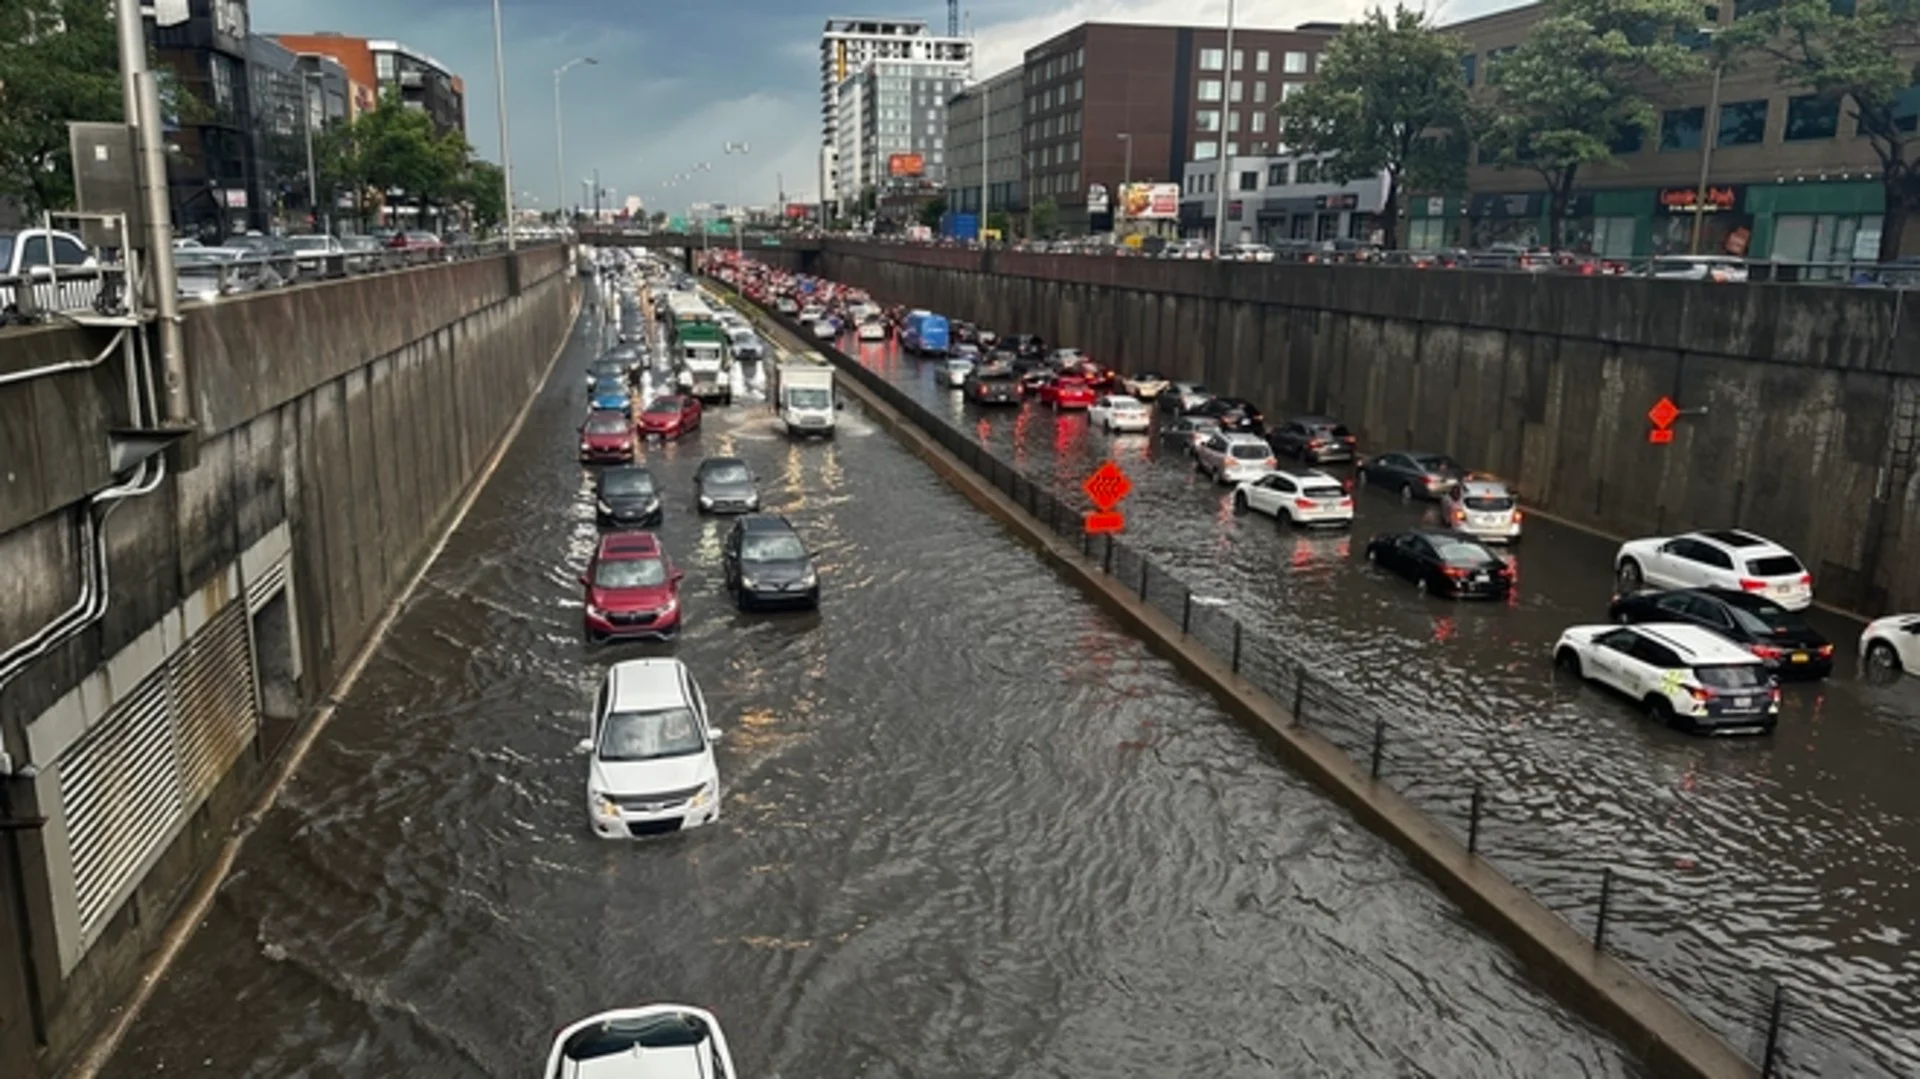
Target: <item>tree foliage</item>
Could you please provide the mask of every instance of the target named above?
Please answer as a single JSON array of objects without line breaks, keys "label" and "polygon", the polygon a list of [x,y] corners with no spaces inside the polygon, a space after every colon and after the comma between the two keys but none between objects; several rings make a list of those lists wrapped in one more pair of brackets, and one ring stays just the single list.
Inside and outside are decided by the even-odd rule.
[{"label": "tree foliage", "polygon": [[1551,244],[1561,247],[1567,210],[1582,168],[1617,163],[1613,147],[1629,132],[1654,130],[1655,108],[1647,96],[1665,84],[1700,76],[1706,64],[1686,40],[1698,32],[1703,12],[1694,0],[1546,0],[1546,13],[1521,46],[1492,65],[1487,77],[1492,89],[1488,120],[1478,137],[1483,150],[1491,150],[1502,167],[1525,167],[1540,174],[1551,197]]},{"label": "tree foliage", "polygon": [[70,120],[117,121],[124,115],[116,33],[110,5],[84,0],[8,0],[0,5],[0,194],[20,199],[30,212],[68,207],[72,202],[73,188],[67,124]]},{"label": "tree foliage", "polygon": [[458,132],[436,133],[431,117],[420,110],[406,107],[396,92],[387,94],[377,106],[344,124],[337,124],[316,137],[315,153],[323,203],[329,204],[341,193],[357,193],[363,210],[393,190],[428,211],[465,206],[477,224],[487,227],[503,223],[505,216],[505,183],[500,167],[474,157],[472,148]]},{"label": "tree foliage", "polygon": [[1032,205],[1029,214],[1029,234],[1036,238],[1051,238],[1057,224],[1058,212],[1057,204],[1050,198],[1043,198]]},{"label": "tree foliage", "polygon": [[1389,248],[1397,245],[1399,198],[1404,187],[1425,190],[1457,190],[1464,181],[1470,102],[1459,64],[1467,45],[1453,36],[1435,31],[1423,12],[1398,5],[1391,16],[1379,7],[1343,30],[1323,54],[1319,77],[1276,107],[1287,143],[1307,153],[1329,155],[1325,175],[1338,184],[1386,173],[1390,184],[1381,210]]},{"label": "tree foliage", "polygon": [[1879,259],[1888,261],[1899,256],[1906,218],[1920,208],[1920,134],[1913,129],[1913,104],[1902,99],[1920,78],[1912,59],[1913,50],[1920,47],[1920,6],[1912,0],[1887,0],[1861,5],[1837,5],[1828,0],[1784,0],[1779,6],[1742,18],[1728,38],[1735,47],[1757,53],[1775,62],[1781,83],[1834,101],[1855,119],[1858,132],[1868,139],[1879,162],[1885,197],[1885,214],[1880,238]]},{"label": "tree foliage", "polygon": [[468,206],[474,224],[481,228],[492,228],[503,223],[506,217],[505,176],[502,168],[490,162],[475,159],[469,162],[458,201]]},{"label": "tree foliage", "polygon": [[945,197],[937,197],[921,204],[917,212],[917,219],[920,224],[932,229],[938,229],[947,210],[947,203]]}]

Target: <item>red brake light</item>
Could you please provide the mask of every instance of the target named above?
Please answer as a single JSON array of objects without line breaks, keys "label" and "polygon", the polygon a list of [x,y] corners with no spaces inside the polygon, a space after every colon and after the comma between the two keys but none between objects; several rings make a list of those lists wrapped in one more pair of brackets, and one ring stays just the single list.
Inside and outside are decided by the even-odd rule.
[{"label": "red brake light", "polygon": [[1516,523],[1521,522],[1524,518],[1524,512],[1516,508],[1513,513],[1513,519]]},{"label": "red brake light", "polygon": [[1313,510],[1317,505],[1312,499],[1300,498],[1295,500],[1295,507],[1302,510]]},{"label": "red brake light", "polygon": [[1457,521],[1465,521],[1467,514],[1463,511],[1456,510],[1453,515],[1454,519]]},{"label": "red brake light", "polygon": [[1763,659],[1779,659],[1784,653],[1784,649],[1775,646],[1763,644],[1751,644],[1748,649],[1756,656]]},{"label": "red brake light", "polygon": [[1316,438],[1308,441],[1307,448],[1312,449],[1319,449],[1324,445],[1324,441],[1320,439]]},{"label": "red brake light", "polygon": [[1442,567],[1443,574],[1451,578],[1464,578],[1468,576],[1470,572],[1467,568],[1448,565]]},{"label": "red brake light", "polygon": [[1339,504],[1340,508],[1352,509],[1354,503],[1351,497],[1342,498]]},{"label": "red brake light", "polygon": [[1764,591],[1766,587],[1766,583],[1762,580],[1746,578],[1739,579],[1739,587],[1744,591]]},{"label": "red brake light", "polygon": [[1830,644],[1821,646],[1818,650],[1818,654],[1822,657],[1827,657],[1831,656],[1834,650],[1834,646]]},{"label": "red brake light", "polygon": [[1693,686],[1685,686],[1693,700],[1697,702],[1705,702],[1711,699],[1716,695],[1714,691],[1708,688]]},{"label": "red brake light", "polygon": [[1813,583],[1813,576],[1809,573],[1807,574],[1803,574],[1800,578],[1800,583],[1804,586],[1811,587]]}]

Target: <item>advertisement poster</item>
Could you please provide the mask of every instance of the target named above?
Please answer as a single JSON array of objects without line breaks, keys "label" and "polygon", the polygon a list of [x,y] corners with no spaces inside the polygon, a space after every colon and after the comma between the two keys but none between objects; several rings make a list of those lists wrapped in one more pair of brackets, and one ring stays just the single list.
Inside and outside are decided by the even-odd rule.
[{"label": "advertisement poster", "polygon": [[1136,183],[1122,186],[1121,209],[1125,217],[1140,219],[1177,219],[1179,211],[1180,189],[1179,184],[1163,183]]}]

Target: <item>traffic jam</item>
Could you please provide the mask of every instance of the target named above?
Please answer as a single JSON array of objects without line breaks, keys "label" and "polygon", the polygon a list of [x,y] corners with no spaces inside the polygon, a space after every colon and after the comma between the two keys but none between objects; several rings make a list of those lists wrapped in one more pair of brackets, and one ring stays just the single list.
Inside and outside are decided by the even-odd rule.
[{"label": "traffic jam", "polygon": [[[1364,446],[1358,433],[1337,416],[1297,415],[1271,423],[1255,403],[1154,371],[1119,372],[1074,348],[1023,332],[1001,332],[927,310],[877,304],[868,294],[816,277],[797,275],[726,251],[707,254],[704,270],[862,363],[882,348],[931,370],[933,385],[952,392],[983,416],[1002,409],[1051,417],[1083,413],[1086,432],[1119,446],[1152,444],[1152,461],[1180,461],[1229,497],[1234,514],[1270,516],[1279,528],[1305,534],[1351,529],[1358,498],[1429,508],[1416,527],[1388,530],[1353,544],[1354,571],[1401,579],[1423,600],[1514,600],[1518,581],[1515,553],[1526,535],[1527,514],[1512,483],[1426,448]],[[1771,734],[1779,722],[1783,683],[1820,682],[1834,673],[1834,644],[1804,617],[1816,597],[1812,572],[1793,551],[1740,527],[1626,540],[1612,555],[1613,594],[1602,621],[1566,627],[1545,651],[1544,661],[1566,679],[1591,683],[1658,725],[1707,736]],[[1873,619],[1857,641],[1867,677],[1881,685],[1920,670],[1920,613]]]}]

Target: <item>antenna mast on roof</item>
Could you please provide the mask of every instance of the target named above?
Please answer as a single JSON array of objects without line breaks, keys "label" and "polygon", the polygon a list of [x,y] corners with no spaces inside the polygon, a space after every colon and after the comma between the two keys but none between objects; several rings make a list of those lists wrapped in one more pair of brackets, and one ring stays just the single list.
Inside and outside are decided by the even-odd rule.
[{"label": "antenna mast on roof", "polygon": [[958,37],[960,32],[959,0],[948,0],[947,4],[948,18],[948,37]]}]

